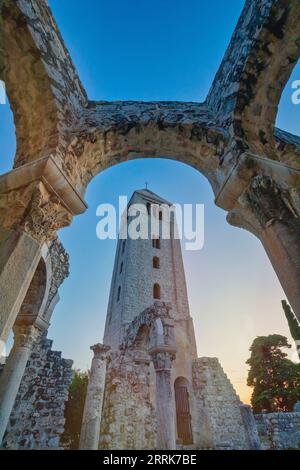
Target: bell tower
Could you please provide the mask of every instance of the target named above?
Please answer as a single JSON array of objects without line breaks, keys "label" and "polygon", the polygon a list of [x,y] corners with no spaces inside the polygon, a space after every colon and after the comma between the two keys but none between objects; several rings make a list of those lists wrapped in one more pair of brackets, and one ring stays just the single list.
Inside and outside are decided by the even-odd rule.
[{"label": "bell tower", "polygon": [[[176,341],[178,346],[177,363],[181,362],[184,370],[184,356],[188,354],[189,364],[192,357],[197,357],[193,323],[190,314],[180,240],[173,235],[178,231],[173,211],[164,209],[173,207],[171,203],[165,200],[148,189],[136,190],[130,200],[127,209],[128,228],[132,218],[130,209],[137,204],[144,209],[140,216],[147,227],[148,235],[144,238],[133,239],[129,236],[125,239],[119,238],[117,248],[112,279],[104,336],[104,344],[108,345],[113,349],[117,349],[122,341],[126,326],[132,322],[135,317],[158,301],[172,304],[172,312],[175,322]],[[150,220],[151,216],[158,229],[157,235],[151,238],[150,227]],[[169,224],[170,237],[166,240],[162,234],[168,233],[166,224]]]}]

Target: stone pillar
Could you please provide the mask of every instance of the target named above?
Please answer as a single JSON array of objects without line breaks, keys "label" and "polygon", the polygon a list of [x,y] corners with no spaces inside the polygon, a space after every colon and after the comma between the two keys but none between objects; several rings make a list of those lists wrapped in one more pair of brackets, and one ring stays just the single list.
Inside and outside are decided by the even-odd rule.
[{"label": "stone pillar", "polygon": [[24,233],[20,233],[16,231],[1,229],[0,232],[0,324],[0,340],[6,342],[18,314],[27,291],[36,269],[41,256],[41,251],[39,243]]},{"label": "stone pillar", "polygon": [[0,378],[0,443],[1,443],[9,420],[24,372],[27,363],[31,353],[32,348],[41,333],[39,329],[34,326],[15,325],[14,328],[14,344]]},{"label": "stone pillar", "polygon": [[240,405],[240,410],[244,426],[246,436],[248,444],[248,450],[261,450],[262,448],[261,443],[259,438],[256,424],[251,406],[242,404],[244,405]]},{"label": "stone pillar", "polygon": [[156,406],[157,420],[158,442],[159,449],[164,450],[176,450],[175,417],[175,404],[171,382],[171,373],[172,363],[175,358],[175,349],[164,347],[161,348],[155,348],[149,351],[149,353],[153,361],[156,374]]},{"label": "stone pillar", "polygon": [[40,251],[43,244],[55,239],[57,230],[70,224],[73,216],[83,212],[86,206],[83,200],[61,168],[59,160],[52,156],[40,158],[27,164],[14,169],[8,173],[0,176],[0,316],[0,340],[5,342],[13,325],[33,276],[41,255]]},{"label": "stone pillar", "polygon": [[261,241],[290,303],[297,317],[300,321],[300,208],[298,203],[299,198],[294,191],[279,186],[270,176],[262,175],[257,175],[251,179],[249,186],[239,201],[241,208],[237,210],[236,209],[229,213],[228,220],[231,224],[245,228],[253,232]]},{"label": "stone pillar", "polygon": [[90,348],[95,353],[92,361],[89,381],[86,398],[82,422],[79,448],[82,450],[97,450],[99,445],[101,421],[102,410],[106,376],[107,354],[109,347],[101,344],[96,344]]}]

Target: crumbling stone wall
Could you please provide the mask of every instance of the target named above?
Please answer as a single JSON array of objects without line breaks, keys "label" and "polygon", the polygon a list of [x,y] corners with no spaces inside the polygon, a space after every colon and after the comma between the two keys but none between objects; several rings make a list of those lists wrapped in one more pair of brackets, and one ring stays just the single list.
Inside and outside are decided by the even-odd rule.
[{"label": "crumbling stone wall", "polygon": [[154,407],[151,402],[150,391],[151,373],[149,360],[141,358],[135,353],[128,352],[125,354],[115,354],[112,358],[107,367],[106,383],[100,437],[99,449],[154,449],[157,447],[156,428],[156,417]]},{"label": "crumbling stone wall", "polygon": [[196,401],[198,418],[193,420],[193,431],[197,433],[200,440],[202,435],[202,446],[211,448],[228,450],[232,449],[237,450],[247,449],[248,445],[246,433],[244,427],[240,410],[241,402],[228,378],[224,372],[217,358],[198,358],[193,363],[193,380],[194,400]]},{"label": "crumbling stone wall", "polygon": [[35,346],[27,365],[14,406],[3,442],[3,447],[9,449],[60,449],[60,437],[64,430],[64,413],[65,403],[68,398],[68,390],[73,376],[72,367],[73,361],[61,358],[61,352],[52,351],[52,341],[43,336]]},{"label": "crumbling stone wall", "polygon": [[300,412],[293,412],[291,413],[281,413],[259,414],[255,415],[256,422],[260,439],[264,450],[273,450],[296,449],[300,448]]}]

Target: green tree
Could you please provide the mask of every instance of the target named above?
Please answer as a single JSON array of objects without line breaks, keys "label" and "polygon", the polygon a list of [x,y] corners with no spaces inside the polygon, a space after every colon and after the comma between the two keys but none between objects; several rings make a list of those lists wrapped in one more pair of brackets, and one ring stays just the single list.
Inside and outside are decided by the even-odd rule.
[{"label": "green tree", "polygon": [[294,340],[296,345],[299,358],[300,358],[300,325],[298,320],[294,314],[291,308],[284,299],[283,301],[282,299],[282,305],[289,327],[291,335]]},{"label": "green tree", "polygon": [[70,449],[79,449],[79,442],[84,406],[88,383],[89,376],[89,372],[83,372],[79,370],[75,370],[74,376],[69,389],[69,395],[67,403],[66,401],[65,414],[65,430],[62,442]]},{"label": "green tree", "polygon": [[250,349],[251,355],[246,363],[250,366],[247,382],[248,386],[253,387],[253,393],[251,399],[251,404],[255,413],[264,412],[292,411],[295,404],[300,398],[300,364],[296,364],[287,358],[287,354],[281,348],[291,348],[286,337],[274,334],[275,335],[264,336],[258,337],[254,340]]}]

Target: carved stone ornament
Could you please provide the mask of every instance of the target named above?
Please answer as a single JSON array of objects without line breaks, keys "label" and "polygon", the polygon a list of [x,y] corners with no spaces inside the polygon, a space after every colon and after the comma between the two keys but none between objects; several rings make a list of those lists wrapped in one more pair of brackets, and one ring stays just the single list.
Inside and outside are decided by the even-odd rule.
[{"label": "carved stone ornament", "polygon": [[40,329],[33,325],[15,325],[13,329],[14,333],[14,348],[22,347],[26,348],[31,349],[32,347],[42,335],[42,331]]}]

